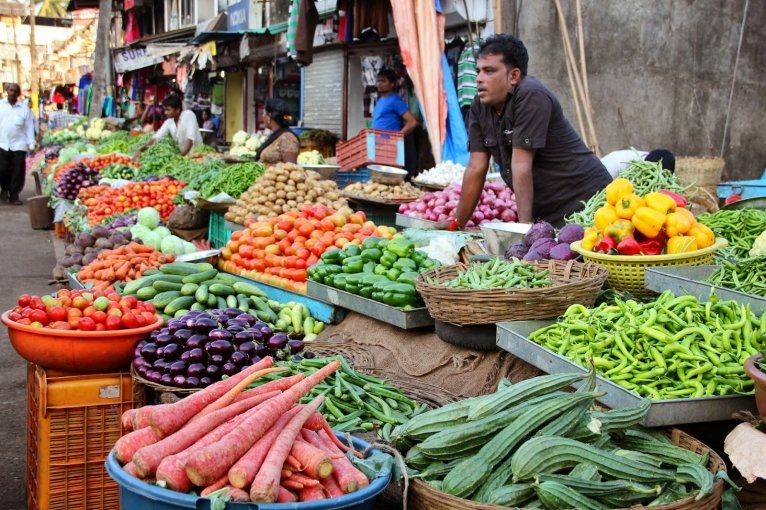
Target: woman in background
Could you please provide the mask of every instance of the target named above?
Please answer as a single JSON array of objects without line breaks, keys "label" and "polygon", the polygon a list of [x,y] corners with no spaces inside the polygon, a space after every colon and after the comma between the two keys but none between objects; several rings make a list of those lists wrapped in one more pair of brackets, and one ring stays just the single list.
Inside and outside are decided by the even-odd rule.
[{"label": "woman in background", "polygon": [[273,164],[281,162],[296,163],[300,148],[300,141],[297,135],[290,130],[289,125],[292,117],[287,111],[285,103],[279,99],[270,99],[266,101],[264,120],[267,127],[271,130],[271,134],[258,149],[256,153],[256,159],[264,163]]}]

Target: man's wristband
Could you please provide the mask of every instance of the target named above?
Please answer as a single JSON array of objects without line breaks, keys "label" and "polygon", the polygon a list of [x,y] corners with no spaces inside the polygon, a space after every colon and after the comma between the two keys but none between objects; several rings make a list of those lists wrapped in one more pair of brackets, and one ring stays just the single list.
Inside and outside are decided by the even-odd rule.
[{"label": "man's wristband", "polygon": [[458,230],[459,226],[459,225],[456,219],[452,218],[451,217],[449,225],[449,229],[450,231],[454,231]]}]

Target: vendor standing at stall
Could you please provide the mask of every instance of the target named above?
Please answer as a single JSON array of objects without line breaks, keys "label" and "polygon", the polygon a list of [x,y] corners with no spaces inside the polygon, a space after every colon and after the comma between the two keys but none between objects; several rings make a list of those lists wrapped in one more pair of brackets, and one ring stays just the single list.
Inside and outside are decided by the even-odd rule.
[{"label": "vendor standing at stall", "polygon": [[173,94],[166,97],[162,102],[167,118],[158,131],[150,140],[136,151],[135,157],[138,158],[144,150],[161,140],[167,136],[172,136],[178,145],[181,156],[186,156],[193,148],[202,144],[202,139],[196,115],[190,110],[182,111],[182,102],[179,96]]},{"label": "vendor standing at stall", "polygon": [[265,104],[264,123],[271,133],[256,151],[256,160],[269,164],[275,164],[280,162],[291,163],[296,163],[300,148],[300,141],[298,137],[289,127],[292,117],[287,110],[286,104],[282,100],[272,98],[267,100]]},{"label": "vendor standing at stall", "polygon": [[528,53],[523,43],[512,35],[498,34],[487,39],[479,48],[477,64],[477,94],[471,106],[469,118],[469,144],[470,158],[464,176],[460,201],[453,218],[440,222],[437,229],[462,229],[470,219],[481,195],[491,156],[499,167],[503,180],[514,190],[519,223],[528,223],[543,220],[561,227],[566,216],[583,207],[582,203],[610,183],[611,177],[602,163],[587,147],[566,118],[555,95],[535,77],[527,75]]}]

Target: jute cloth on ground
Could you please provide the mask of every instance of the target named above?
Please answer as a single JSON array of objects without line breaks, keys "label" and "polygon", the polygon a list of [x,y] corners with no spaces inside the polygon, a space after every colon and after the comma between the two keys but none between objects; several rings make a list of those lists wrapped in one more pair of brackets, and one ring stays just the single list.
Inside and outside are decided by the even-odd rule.
[{"label": "jute cloth on ground", "polygon": [[501,378],[505,377],[514,382],[540,375],[540,371],[523,361],[503,351],[487,352],[466,349],[448,344],[439,339],[431,329],[403,330],[356,313],[351,313],[338,325],[330,326],[308,349],[330,352],[336,351],[345,355],[359,368],[375,368],[385,377],[395,383],[398,376],[414,378],[459,396],[473,396],[488,393],[495,390]]}]

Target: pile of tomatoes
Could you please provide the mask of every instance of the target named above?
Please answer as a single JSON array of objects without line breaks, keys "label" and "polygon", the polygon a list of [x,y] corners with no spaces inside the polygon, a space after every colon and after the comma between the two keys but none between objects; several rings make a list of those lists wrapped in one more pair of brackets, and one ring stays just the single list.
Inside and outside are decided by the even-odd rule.
[{"label": "pile of tomatoes", "polygon": [[368,237],[375,236],[390,239],[396,232],[393,227],[377,226],[367,219],[363,212],[354,212],[348,207],[336,211],[321,205],[313,205],[299,211],[293,211],[262,221],[250,221],[244,230],[233,232],[231,241],[221,250],[221,267],[225,270],[261,282],[299,292],[305,292],[307,276],[306,269],[316,263],[325,251],[333,247],[341,248],[348,243],[359,244]]},{"label": "pile of tomatoes", "polygon": [[9,313],[8,318],[17,323],[34,327],[62,330],[97,331],[129,329],[139,328],[157,322],[157,316],[154,308],[150,303],[139,301],[133,296],[122,297],[111,287],[103,291],[76,290],[60,289],[56,295],[34,296],[25,293],[19,297],[17,304]]},{"label": "pile of tomatoes", "polygon": [[77,163],[83,163],[89,167],[99,172],[109,165],[118,164],[122,164],[139,167],[139,163],[129,156],[115,153],[110,154],[93,156],[71,161],[59,167],[54,174],[54,178],[57,182],[66,172],[77,165]]},{"label": "pile of tomatoes", "polygon": [[133,209],[140,209],[144,207],[153,207],[159,212],[162,219],[167,220],[175,208],[173,201],[175,197],[184,187],[185,183],[169,178],[165,178],[156,181],[132,182],[120,188],[114,188],[107,186],[94,186],[82,189],[78,195],[78,200],[88,207],[87,217],[90,225],[102,223],[104,219],[112,215],[124,213]]}]

